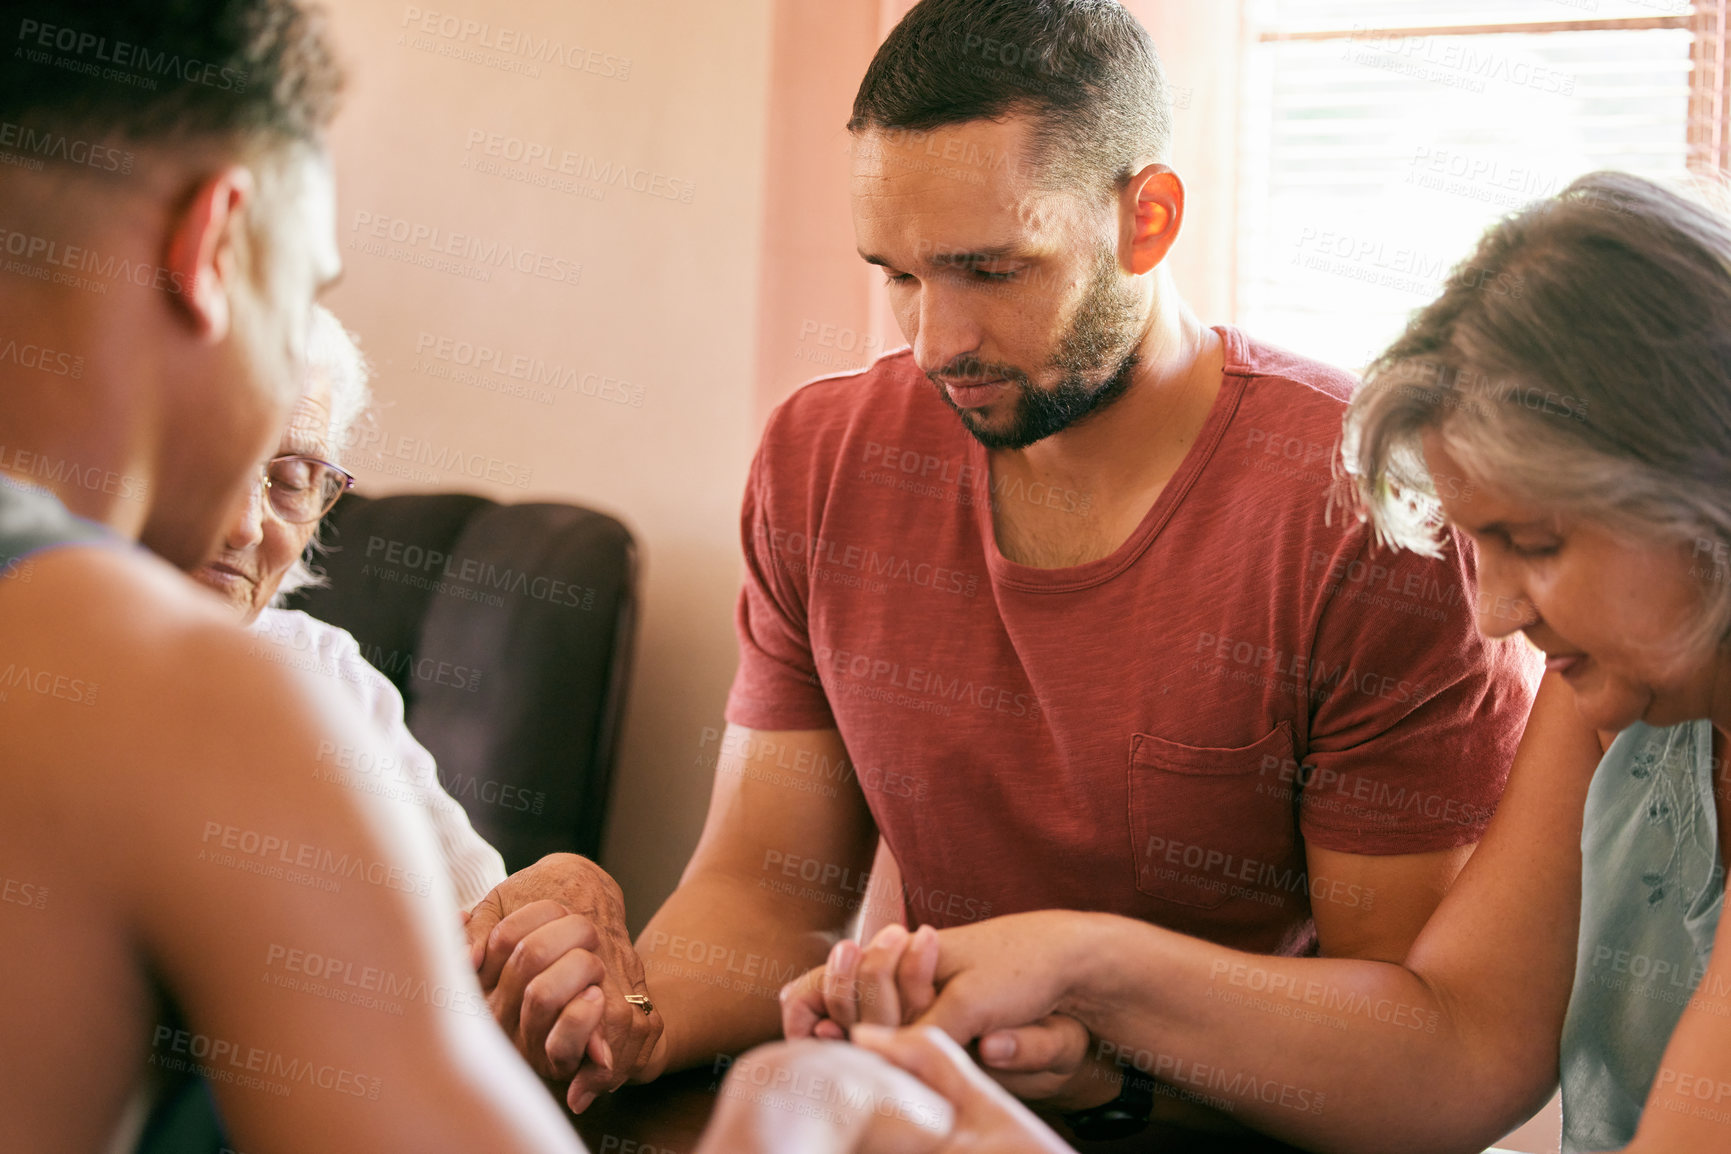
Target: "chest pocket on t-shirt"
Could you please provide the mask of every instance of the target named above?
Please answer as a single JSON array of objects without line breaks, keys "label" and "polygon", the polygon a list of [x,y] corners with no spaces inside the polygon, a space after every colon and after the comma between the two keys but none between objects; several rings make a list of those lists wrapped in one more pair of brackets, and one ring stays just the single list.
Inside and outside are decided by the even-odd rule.
[{"label": "chest pocket on t-shirt", "polygon": [[1281,788],[1278,772],[1265,772],[1265,767],[1279,767],[1293,756],[1291,724],[1283,720],[1274,730],[1250,746],[1239,748],[1197,748],[1143,733],[1132,736],[1129,754],[1129,809],[1133,862],[1138,890],[1155,897],[1193,907],[1216,908],[1232,896],[1280,895],[1279,877],[1292,870],[1296,835],[1291,790]]}]

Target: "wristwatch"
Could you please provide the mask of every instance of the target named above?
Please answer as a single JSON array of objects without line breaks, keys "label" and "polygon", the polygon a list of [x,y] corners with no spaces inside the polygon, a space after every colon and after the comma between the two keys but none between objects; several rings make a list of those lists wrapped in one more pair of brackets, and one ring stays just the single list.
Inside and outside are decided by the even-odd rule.
[{"label": "wristwatch", "polygon": [[1141,1133],[1147,1128],[1154,1106],[1154,1080],[1125,1068],[1119,1094],[1111,1101],[1100,1106],[1062,1115],[1063,1120],[1077,1138],[1087,1141],[1101,1141],[1125,1138]]}]

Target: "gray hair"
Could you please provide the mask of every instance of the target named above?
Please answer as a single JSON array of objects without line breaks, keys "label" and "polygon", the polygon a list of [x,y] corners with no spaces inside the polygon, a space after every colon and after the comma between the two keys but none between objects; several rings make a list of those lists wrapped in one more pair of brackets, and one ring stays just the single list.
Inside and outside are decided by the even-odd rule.
[{"label": "gray hair", "polygon": [[[328,438],[333,463],[341,464],[341,454],[355,425],[371,408],[372,398],[369,382],[373,372],[355,338],[327,307],[314,304],[307,350],[307,372],[321,375],[330,385],[330,422]],[[288,596],[299,590],[323,587],[328,583],[325,576],[313,568],[311,562],[324,547],[316,531],[306,552],[295,561],[282,580],[271,603],[280,606]]]},{"label": "gray hair", "polygon": [[1372,364],[1346,415],[1342,457],[1345,487],[1385,543],[1436,554],[1442,521],[1435,482],[1422,455],[1421,436],[1433,430],[1468,472],[1554,511],[1599,523],[1629,541],[1692,546],[1703,588],[1702,618],[1690,645],[1720,641],[1731,632],[1731,584],[1724,561],[1731,538],[1731,218],[1717,205],[1724,193],[1706,187],[1678,192],[1626,173],[1600,172],[1581,177],[1556,196],[1510,215],[1487,231],[1472,256],[1453,270],[1440,298],[1414,315],[1402,336]]},{"label": "gray hair", "polygon": [[[309,372],[322,373],[331,385],[331,421],[329,435],[333,454],[340,454],[354,425],[369,410],[372,401],[370,382],[373,372],[355,337],[330,310],[321,304],[315,304],[313,308],[307,355]],[[333,461],[341,463],[339,455],[333,455]]]}]

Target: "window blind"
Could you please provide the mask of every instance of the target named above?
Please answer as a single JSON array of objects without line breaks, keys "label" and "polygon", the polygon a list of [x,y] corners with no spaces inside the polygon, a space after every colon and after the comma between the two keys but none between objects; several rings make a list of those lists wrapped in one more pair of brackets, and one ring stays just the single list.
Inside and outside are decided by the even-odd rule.
[{"label": "window blind", "polygon": [[1445,5],[1391,0],[1260,0],[1247,6],[1249,40],[1238,197],[1238,320],[1257,336],[1347,367],[1359,369],[1398,334],[1410,312],[1433,299],[1448,273],[1491,221],[1520,205],[1553,194],[1584,172],[1614,167],[1669,181],[1725,167],[1722,5],[1664,0],[1453,0]]}]

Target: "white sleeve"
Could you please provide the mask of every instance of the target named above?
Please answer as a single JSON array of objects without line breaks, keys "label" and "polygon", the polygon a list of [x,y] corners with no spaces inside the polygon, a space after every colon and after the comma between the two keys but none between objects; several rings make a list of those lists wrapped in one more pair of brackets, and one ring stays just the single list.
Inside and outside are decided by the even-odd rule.
[{"label": "white sleeve", "polygon": [[374,703],[382,708],[388,699],[395,709],[378,708],[373,714],[404,769],[413,793],[431,820],[443,860],[456,893],[459,909],[469,910],[508,876],[501,855],[475,831],[464,808],[447,793],[438,778],[435,759],[414,737],[406,725],[401,697],[394,686],[368,664],[368,671],[383,684]]},{"label": "white sleeve", "polygon": [[438,778],[435,759],[415,738],[406,725],[403,699],[394,684],[362,657],[357,641],[350,634],[301,612],[266,608],[253,629],[278,644],[302,651],[303,659],[316,654],[316,666],[350,688],[385,742],[378,765],[336,763],[333,767],[352,787],[397,797],[421,809],[429,819],[461,910],[470,909],[508,876],[501,855],[475,831],[463,807],[447,793]]}]

